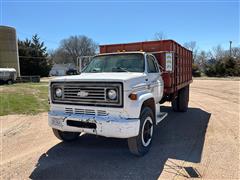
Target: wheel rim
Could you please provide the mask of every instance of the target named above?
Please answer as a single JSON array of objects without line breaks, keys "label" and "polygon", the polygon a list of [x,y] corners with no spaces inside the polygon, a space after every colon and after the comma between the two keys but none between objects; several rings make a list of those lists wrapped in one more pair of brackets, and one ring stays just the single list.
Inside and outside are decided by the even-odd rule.
[{"label": "wheel rim", "polygon": [[142,128],[142,133],[141,137],[143,146],[147,147],[151,142],[152,138],[153,130],[153,122],[151,117],[147,117],[144,122]]}]

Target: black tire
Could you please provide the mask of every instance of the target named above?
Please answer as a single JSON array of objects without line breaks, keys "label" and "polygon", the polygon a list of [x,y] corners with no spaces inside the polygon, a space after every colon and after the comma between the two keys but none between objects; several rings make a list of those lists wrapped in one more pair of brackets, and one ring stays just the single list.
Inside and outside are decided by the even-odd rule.
[{"label": "black tire", "polygon": [[68,142],[73,141],[77,139],[80,133],[76,132],[65,132],[52,128],[54,129],[52,129],[55,136],[59,139],[63,141],[64,141]]},{"label": "black tire", "polygon": [[172,102],[172,107],[173,111],[178,112],[179,111],[178,108],[178,98],[175,98]]},{"label": "black tire", "polygon": [[179,90],[177,98],[172,101],[172,109],[177,112],[186,112],[188,108],[189,96],[189,85]]},{"label": "black tire", "polygon": [[186,112],[188,108],[189,96],[189,85],[184,88],[180,90],[179,103],[179,112]]},{"label": "black tire", "polygon": [[151,146],[154,133],[154,129],[155,125],[154,117],[155,117],[151,108],[147,107],[144,107],[141,112],[140,118],[140,122],[139,135],[135,137],[129,138],[128,139],[128,146],[131,153],[138,156],[142,156],[146,154],[149,150]]},{"label": "black tire", "polygon": [[13,84],[13,81],[12,80],[8,80],[7,83],[9,85]]}]

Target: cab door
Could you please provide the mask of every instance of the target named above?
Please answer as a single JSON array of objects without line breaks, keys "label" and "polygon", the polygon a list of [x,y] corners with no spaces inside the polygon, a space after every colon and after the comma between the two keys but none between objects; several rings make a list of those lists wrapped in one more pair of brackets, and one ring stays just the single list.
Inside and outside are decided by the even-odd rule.
[{"label": "cab door", "polygon": [[163,81],[161,76],[161,72],[160,71],[156,60],[154,56],[149,54],[147,54],[147,64],[148,82],[148,86],[149,90],[153,93],[154,97],[155,103],[157,103],[161,100],[163,93]]}]

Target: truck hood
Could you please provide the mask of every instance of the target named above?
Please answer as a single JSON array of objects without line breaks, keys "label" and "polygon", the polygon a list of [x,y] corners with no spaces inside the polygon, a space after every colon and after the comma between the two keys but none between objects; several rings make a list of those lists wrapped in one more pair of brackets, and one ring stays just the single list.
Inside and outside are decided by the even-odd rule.
[{"label": "truck hood", "polygon": [[133,87],[139,84],[142,84],[143,80],[146,76],[146,74],[144,73],[132,73],[124,72],[122,73],[83,73],[79,75],[69,76],[64,76],[55,78],[50,81],[53,82],[73,82],[71,81],[78,82],[87,82],[91,81],[95,82],[99,81],[104,82],[123,82],[124,86],[124,90],[131,90],[132,88]]}]

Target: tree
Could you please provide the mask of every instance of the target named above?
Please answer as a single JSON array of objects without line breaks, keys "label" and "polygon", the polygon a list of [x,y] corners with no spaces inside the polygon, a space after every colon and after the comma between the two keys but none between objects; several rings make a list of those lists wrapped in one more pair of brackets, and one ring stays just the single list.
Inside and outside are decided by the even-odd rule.
[{"label": "tree", "polygon": [[231,58],[230,55],[229,50],[225,50],[219,45],[215,47],[214,47],[211,52],[211,59],[208,60],[205,66],[205,68],[204,70],[206,75],[209,76],[240,76],[240,53],[239,55],[240,49],[236,47],[233,47],[232,50],[232,54]]},{"label": "tree", "polygon": [[198,64],[192,64],[192,75],[195,77],[201,77],[201,72]]},{"label": "tree", "polygon": [[196,62],[198,50],[196,43],[196,41],[192,41],[184,43],[184,47],[192,51],[193,55],[193,62],[196,63],[195,60]]},{"label": "tree", "polygon": [[49,51],[50,58],[53,64],[55,63],[60,64],[74,63],[74,62],[67,52],[62,50],[63,49],[57,48],[59,49]]},{"label": "tree", "polygon": [[156,32],[154,36],[154,40],[164,40],[168,37],[162,32]]},{"label": "tree", "polygon": [[68,63],[72,62],[76,65],[78,64],[77,61],[78,57],[85,56],[92,56],[96,54],[96,49],[97,51],[98,46],[94,41],[86,36],[80,35],[82,36],[70,36],[69,38],[65,39],[62,40],[59,47],[52,55],[53,61],[57,63]]},{"label": "tree", "polygon": [[229,54],[229,53],[226,52],[221,46],[222,45],[218,45],[218,46],[212,48],[212,56],[218,61],[220,59],[221,59]]},{"label": "tree", "polygon": [[192,51],[194,51],[194,50],[196,47],[196,41],[192,41],[184,43],[184,47]]},{"label": "tree", "polygon": [[27,39],[22,41],[18,39],[19,59],[20,63],[21,75],[26,75],[28,76],[33,75],[48,76],[51,66],[48,60],[47,48],[45,47],[44,42],[41,42],[40,39],[36,33],[35,35],[33,35],[31,40]]},{"label": "tree", "polygon": [[240,48],[238,47],[233,47],[232,49],[232,53],[231,53],[233,58],[235,58],[239,60],[240,60]]},{"label": "tree", "polygon": [[204,51],[202,50],[196,57],[196,63],[199,64],[200,69],[203,70],[204,66],[206,63],[208,59],[208,54]]}]

